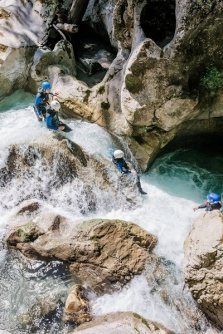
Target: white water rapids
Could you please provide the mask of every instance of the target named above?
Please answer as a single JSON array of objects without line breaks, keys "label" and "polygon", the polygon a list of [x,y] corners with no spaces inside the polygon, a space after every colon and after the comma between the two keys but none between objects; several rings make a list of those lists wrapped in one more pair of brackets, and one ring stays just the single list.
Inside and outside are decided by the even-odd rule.
[{"label": "white water rapids", "polygon": [[[165,303],[148,280],[145,274],[134,278],[129,284],[120,291],[99,297],[91,296],[91,306],[94,314],[99,315],[116,311],[134,311],[148,319],[155,320],[178,333],[218,333],[210,327],[205,319],[201,317],[199,329],[192,329],[190,316],[178,310],[173,301],[183,299],[193,309],[197,309],[187,291],[183,290],[184,286],[180,271],[183,264],[183,247],[184,241],[190,229],[195,214],[192,209],[202,199],[204,188],[197,186],[197,180],[202,177],[202,170],[193,171],[189,164],[179,167],[179,164],[170,168],[169,174],[165,173],[168,163],[175,153],[170,153],[158,160],[147,175],[142,176],[142,187],[149,195],[141,198],[139,194],[138,206],[131,210],[127,210],[122,207],[122,203],[111,203],[109,210],[102,200],[101,205],[89,218],[117,218],[133,222],[157,236],[159,241],[155,250],[156,254],[166,259],[172,274],[177,276],[177,285],[170,281],[167,287],[171,299],[171,303]],[[65,284],[69,284],[60,277],[47,276],[48,284],[42,280],[37,284],[33,284],[31,271],[27,274],[22,273],[7,266],[8,257],[7,252],[0,245],[0,262],[2,270],[0,279],[2,287],[0,305],[0,332],[4,330],[14,333],[25,333],[15,327],[19,316],[38,295],[45,295],[47,289],[52,286],[63,289]],[[37,122],[31,106],[32,97],[22,92],[17,92],[13,97],[5,100],[0,106],[0,168],[4,167],[8,152],[9,144],[27,144],[36,138],[43,136],[52,136],[51,132]],[[67,124],[74,130],[67,137],[79,145],[87,152],[111,160],[111,154],[115,146],[110,135],[104,130],[96,125],[80,121],[66,120]],[[35,187],[36,179],[10,183],[10,187],[0,188],[0,234],[2,239],[8,222],[7,218],[11,210],[21,199],[26,197]],[[72,215],[80,219],[81,214],[72,203],[68,205],[63,199],[64,194],[70,193],[75,197],[74,189],[69,189],[69,184],[57,191],[53,191],[48,204],[54,206],[59,213]],[[66,333],[66,328],[58,329],[53,325],[46,331],[41,329],[38,333]],[[29,302],[23,300],[28,296]],[[99,198],[105,194],[98,194]]]}]

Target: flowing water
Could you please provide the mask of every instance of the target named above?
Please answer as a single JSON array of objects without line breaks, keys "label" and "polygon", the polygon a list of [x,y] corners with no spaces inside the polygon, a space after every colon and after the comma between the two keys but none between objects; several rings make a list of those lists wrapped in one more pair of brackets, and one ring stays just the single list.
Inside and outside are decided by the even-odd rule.
[{"label": "flowing water", "polygon": [[[125,200],[104,192],[97,188],[97,181],[94,190],[97,204],[95,213],[87,212],[87,217],[118,218],[133,222],[157,236],[159,241],[154,253],[160,256],[160,268],[166,273],[165,278],[159,284],[157,277],[157,271],[153,268],[148,268],[144,274],[135,278],[123,289],[112,294],[99,297],[90,295],[92,312],[96,315],[117,311],[134,311],[149,319],[158,321],[178,333],[217,333],[197,310],[195,304],[184,286],[181,272],[183,257],[183,243],[190,229],[193,219],[197,214],[191,209],[204,199],[207,192],[212,191],[222,192],[220,186],[223,182],[223,173],[221,169],[223,157],[215,153],[209,159],[206,152],[189,149],[180,149],[159,157],[148,173],[142,177],[142,187],[149,195],[137,198],[137,205],[131,209],[127,209]],[[65,333],[69,332],[69,326],[64,326],[60,320],[63,305],[66,295],[67,288],[73,283],[65,266],[56,261],[51,264],[46,264],[40,261],[25,261],[23,257],[15,252],[8,252],[0,242],[0,333],[6,330],[12,333]],[[23,200],[32,197],[40,197],[44,192],[44,199],[51,208],[59,213],[78,218],[83,217],[83,211],[76,204],[77,197],[81,197],[80,188],[77,180],[55,189],[47,189],[46,184],[47,179],[54,177],[53,170],[41,171],[41,164],[36,167],[34,177],[21,179],[13,178],[5,187],[0,186],[0,237],[2,241],[13,208]],[[53,134],[42,125],[38,123],[32,109],[33,96],[20,91],[0,102],[0,168],[4,167],[8,154],[8,149],[11,144],[27,145],[35,139],[44,138],[49,141]],[[67,124],[74,130],[67,137],[82,146],[85,151],[91,154],[95,154],[98,158],[110,160],[112,152],[115,146],[110,135],[104,130],[96,125],[80,121],[66,120]],[[52,307],[47,317],[41,317],[41,304],[46,298],[51,301]],[[32,310],[32,322],[30,318],[30,310]],[[198,321],[193,320],[197,313]],[[53,307],[56,303],[57,309]]]}]

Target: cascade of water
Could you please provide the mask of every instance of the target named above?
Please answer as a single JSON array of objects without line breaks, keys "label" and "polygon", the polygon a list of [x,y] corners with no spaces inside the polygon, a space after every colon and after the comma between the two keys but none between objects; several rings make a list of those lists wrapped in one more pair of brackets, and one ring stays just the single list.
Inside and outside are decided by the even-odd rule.
[{"label": "cascade of water", "polygon": [[[142,178],[143,189],[148,192],[148,196],[137,199],[136,204],[130,209],[125,200],[126,193],[122,191],[114,193],[100,187],[100,182],[95,179],[94,165],[89,165],[87,172],[88,185],[92,182],[92,195],[96,205],[93,212],[86,204],[86,194],[83,190],[86,185],[84,181],[76,178],[55,187],[55,170],[57,161],[49,168],[45,165],[41,155],[30,171],[13,177],[10,181],[0,188],[0,234],[2,239],[11,209],[21,201],[30,197],[42,198],[50,206],[55,208],[60,213],[80,218],[84,216],[92,217],[117,218],[131,221],[157,236],[159,241],[155,253],[171,262],[167,266],[176,268],[174,275],[177,279],[176,287],[169,282],[168,289],[171,301],[167,303],[161,298],[159,289],[154,290],[154,283],[144,275],[136,278],[127,286],[120,291],[113,294],[100,297],[91,296],[92,311],[96,314],[102,314],[113,311],[133,311],[160,322],[174,329],[178,333],[191,333],[192,323],[191,316],[183,311],[178,312],[178,306],[172,301],[179,297],[181,291],[183,300],[190,304],[191,309],[196,308],[187,292],[183,293],[183,281],[181,275],[181,271],[183,255],[183,243],[191,226],[194,215],[192,207],[201,200],[206,191],[212,190],[215,185],[222,183],[223,175],[219,168],[214,171],[210,166],[201,167],[192,152],[181,150],[164,156],[158,159],[148,174]],[[4,249],[0,247],[0,255],[1,269],[0,282],[2,287],[0,310],[0,329],[15,330],[18,319],[41,294],[46,294],[51,285],[51,292],[57,295],[58,285],[62,292],[71,283],[58,274],[53,276],[51,267],[47,269],[42,263],[36,264],[35,270],[29,268],[28,272],[33,270],[33,276],[29,274],[16,256],[8,254]],[[12,108],[13,102],[11,97],[9,106],[9,100],[0,105],[0,110],[5,112],[0,113],[0,169],[4,168],[9,152],[9,146],[17,143],[23,155],[29,144],[41,139],[45,142],[51,141],[53,134],[37,122],[31,107]],[[66,122],[74,131],[67,135],[69,139],[77,143],[89,154],[93,154],[99,161],[110,161],[112,152],[115,146],[110,135],[104,130],[96,125],[74,120]],[[208,329],[204,318],[200,317],[199,329],[194,328],[194,333],[207,333]],[[112,168],[108,175],[115,184],[117,180],[117,174]],[[53,333],[64,333],[69,329],[58,327]],[[216,165],[221,164],[221,157],[216,157]],[[32,297],[29,303],[24,302],[32,292]],[[16,95],[15,107],[21,95]],[[44,273],[38,274],[42,265]],[[53,327],[57,321],[51,319]],[[60,271],[58,265],[55,270]],[[60,296],[61,301],[65,296]],[[43,328],[40,332],[45,333]]]}]

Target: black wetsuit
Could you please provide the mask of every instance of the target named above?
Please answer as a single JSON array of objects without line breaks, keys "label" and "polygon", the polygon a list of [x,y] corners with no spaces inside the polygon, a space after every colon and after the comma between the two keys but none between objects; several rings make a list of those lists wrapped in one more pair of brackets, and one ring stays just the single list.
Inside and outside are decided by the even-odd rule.
[{"label": "black wetsuit", "polygon": [[198,205],[198,209],[202,209],[205,208],[205,211],[219,210],[221,207],[222,206],[220,202],[214,203],[208,202],[208,201],[204,203],[199,206]]}]

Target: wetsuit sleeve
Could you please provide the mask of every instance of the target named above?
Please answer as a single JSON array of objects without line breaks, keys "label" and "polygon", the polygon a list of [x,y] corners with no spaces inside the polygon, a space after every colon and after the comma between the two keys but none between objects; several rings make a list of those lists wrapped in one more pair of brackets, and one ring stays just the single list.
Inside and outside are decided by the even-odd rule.
[{"label": "wetsuit sleeve", "polygon": [[41,96],[38,94],[36,97],[35,101],[35,105],[39,108],[43,102]]},{"label": "wetsuit sleeve", "polygon": [[206,204],[208,203],[204,203],[200,205],[199,204],[198,209],[207,208],[208,205]]}]

